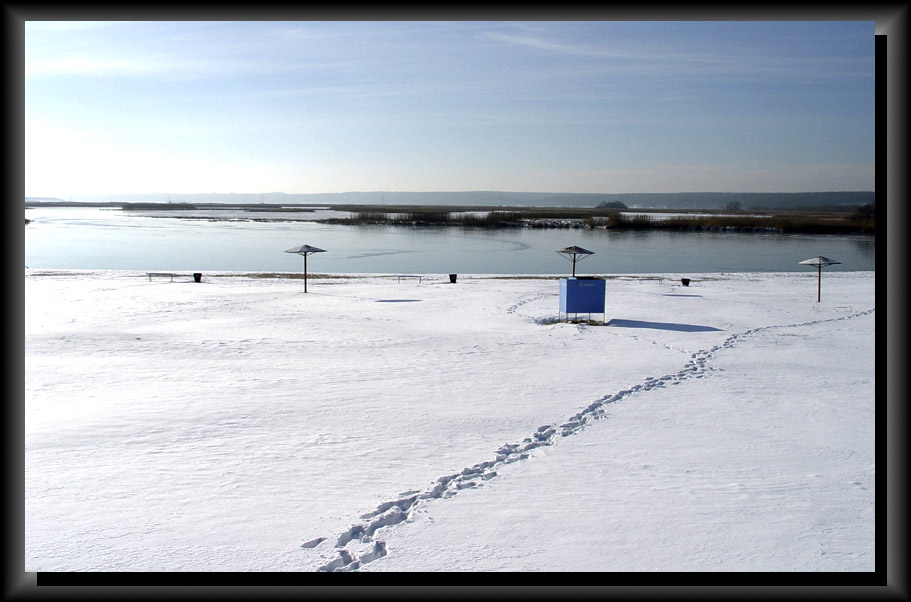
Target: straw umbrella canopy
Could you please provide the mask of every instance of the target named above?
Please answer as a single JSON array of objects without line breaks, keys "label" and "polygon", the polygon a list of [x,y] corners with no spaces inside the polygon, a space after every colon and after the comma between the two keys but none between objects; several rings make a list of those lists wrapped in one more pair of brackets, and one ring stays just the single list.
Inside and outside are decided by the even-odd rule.
[{"label": "straw umbrella canopy", "polygon": [[573,269],[572,276],[575,277],[575,268],[577,261],[580,261],[594,254],[594,252],[588,250],[577,246],[572,246],[556,251],[572,262]]},{"label": "straw umbrella canopy", "polygon": [[835,264],[840,264],[841,262],[832,260],[823,256],[819,256],[799,262],[800,265],[807,265],[816,267],[818,271],[818,287],[817,302],[819,302],[821,297],[821,269],[824,267]]},{"label": "straw umbrella canopy", "polygon": [[307,256],[310,254],[320,252],[325,252],[325,250],[308,245],[303,245],[286,250],[283,252],[299,254],[303,256],[304,274],[304,292],[307,293]]}]

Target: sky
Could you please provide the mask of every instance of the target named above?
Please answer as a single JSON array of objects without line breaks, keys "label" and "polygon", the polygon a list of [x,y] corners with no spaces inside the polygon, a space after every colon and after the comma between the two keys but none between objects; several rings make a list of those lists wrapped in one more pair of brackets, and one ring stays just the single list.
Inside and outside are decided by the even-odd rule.
[{"label": "sky", "polygon": [[457,21],[160,21],[27,21],[25,27],[25,196],[66,198],[78,195],[125,193],[313,193],[363,191],[475,191],[614,193],[649,192],[789,192],[874,190],[874,22],[828,21],[809,22]]}]

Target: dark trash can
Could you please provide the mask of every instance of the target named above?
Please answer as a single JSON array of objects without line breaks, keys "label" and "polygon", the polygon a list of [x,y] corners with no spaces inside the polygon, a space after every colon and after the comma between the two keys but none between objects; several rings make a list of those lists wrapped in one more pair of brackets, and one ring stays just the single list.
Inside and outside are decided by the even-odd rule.
[{"label": "dark trash can", "polygon": [[202,273],[195,273],[193,274],[194,280],[197,283],[201,282],[202,277]]},{"label": "dark trash can", "polygon": [[456,283],[457,279],[457,274],[449,274],[450,282],[451,283]]},{"label": "dark trash can", "polygon": [[681,278],[681,282],[683,286],[688,287],[690,283],[691,280],[687,278]]}]

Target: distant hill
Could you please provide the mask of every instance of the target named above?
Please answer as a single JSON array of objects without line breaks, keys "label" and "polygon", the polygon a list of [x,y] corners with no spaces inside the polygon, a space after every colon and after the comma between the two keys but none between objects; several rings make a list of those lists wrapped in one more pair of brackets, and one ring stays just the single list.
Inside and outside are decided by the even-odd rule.
[{"label": "distant hill", "polygon": [[63,199],[48,197],[25,197],[25,202],[53,202],[57,203],[64,202]]},{"label": "distant hill", "polygon": [[621,202],[632,208],[706,209],[722,209],[736,203],[744,209],[767,209],[831,207],[844,206],[861,206],[875,203],[875,191],[859,191],[857,192],[816,192],[794,193],[638,193],[606,195],[611,198],[598,206],[606,206],[613,202]]},{"label": "distant hill", "polygon": [[[733,203],[739,203],[743,209],[809,208],[831,206],[860,206],[875,203],[875,191],[843,192],[759,193],[682,192],[678,193],[553,193],[488,191],[416,192],[377,191],[373,192],[359,192],[292,194],[278,192],[262,193],[210,193],[173,195],[168,193],[83,195],[73,198],[73,204],[90,202],[111,204],[145,202],[172,203],[281,204],[444,205],[459,206],[596,207],[614,207],[676,209],[722,209]],[[27,198],[27,202],[61,202],[60,199]]]}]

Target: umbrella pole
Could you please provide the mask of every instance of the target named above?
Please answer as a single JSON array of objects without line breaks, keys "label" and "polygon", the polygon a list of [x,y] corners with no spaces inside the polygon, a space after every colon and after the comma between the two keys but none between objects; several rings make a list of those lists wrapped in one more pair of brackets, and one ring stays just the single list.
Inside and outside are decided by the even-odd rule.
[{"label": "umbrella pole", "polygon": [[818,291],[817,302],[820,302],[821,294],[821,265],[818,266]]},{"label": "umbrella pole", "polygon": [[307,255],[305,252],[304,257],[304,292],[307,293]]}]

